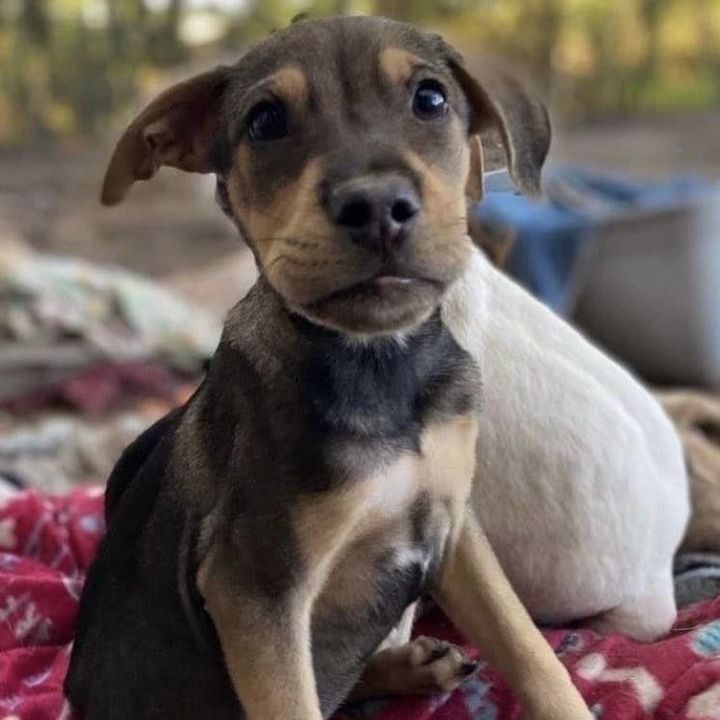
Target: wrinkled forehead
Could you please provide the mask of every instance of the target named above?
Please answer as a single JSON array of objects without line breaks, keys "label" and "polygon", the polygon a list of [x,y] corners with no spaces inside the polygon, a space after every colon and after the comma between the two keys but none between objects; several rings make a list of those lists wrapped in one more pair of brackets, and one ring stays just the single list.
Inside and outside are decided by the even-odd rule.
[{"label": "wrinkled forehead", "polygon": [[315,92],[331,94],[338,103],[354,94],[359,96],[369,88],[381,87],[389,79],[400,81],[412,72],[414,64],[427,66],[440,73],[445,69],[439,39],[421,32],[412,26],[382,18],[366,17],[345,17],[311,21],[303,21],[276,33],[249,51],[238,63],[231,92],[237,103],[249,88],[288,66],[295,66],[301,70],[306,82]]}]

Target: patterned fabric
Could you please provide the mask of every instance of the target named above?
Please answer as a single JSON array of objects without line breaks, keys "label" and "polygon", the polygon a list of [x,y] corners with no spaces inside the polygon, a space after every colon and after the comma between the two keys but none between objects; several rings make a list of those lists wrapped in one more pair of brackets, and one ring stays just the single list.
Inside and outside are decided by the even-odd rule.
[{"label": "patterned fabric", "polygon": [[[77,720],[64,700],[61,689],[68,662],[83,576],[103,532],[102,489],[78,490],[66,496],[50,497],[28,491],[0,501],[0,720]],[[545,633],[598,717],[604,720],[720,720],[720,597],[685,609],[669,637],[651,645],[641,645],[620,636],[601,638],[587,630],[553,630]],[[338,714],[338,720],[521,720],[521,710],[500,678],[485,665],[478,674],[455,693],[427,698],[393,699],[347,709]],[[435,614],[422,620],[418,632],[462,644],[462,640],[443,616]]]}]

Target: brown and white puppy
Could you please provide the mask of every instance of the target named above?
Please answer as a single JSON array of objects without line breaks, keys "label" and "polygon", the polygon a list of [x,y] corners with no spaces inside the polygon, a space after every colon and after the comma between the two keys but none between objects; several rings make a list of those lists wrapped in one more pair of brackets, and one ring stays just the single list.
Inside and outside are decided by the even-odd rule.
[{"label": "brown and white puppy", "polygon": [[488,123],[500,128],[517,184],[535,192],[550,139],[546,113],[508,80],[481,86],[441,38],[380,18],[337,18],[296,24],[250,50],[236,66],[217,69],[167,90],[130,125],[113,156],[102,193],[105,203],[119,202],[135,180],[150,178],[161,165],[217,174],[219,201],[252,247],[262,276],[249,295],[231,311],[206,380],[191,400],[150,429],[125,452],[109,480],[107,499],[108,532],[87,580],[66,691],[87,720],[197,719],[316,720],[332,714],[362,676],[358,694],[454,687],[474,668],[467,658],[425,639],[371,658],[396,626],[411,623],[413,603],[427,590],[468,638],[481,645],[520,696],[533,720],[581,720],[591,716],[565,671],[516,598],[468,504],[473,476],[481,392],[478,366],[457,341],[444,309],[472,253],[466,218],[467,197],[478,197],[481,160],[477,133]]}]

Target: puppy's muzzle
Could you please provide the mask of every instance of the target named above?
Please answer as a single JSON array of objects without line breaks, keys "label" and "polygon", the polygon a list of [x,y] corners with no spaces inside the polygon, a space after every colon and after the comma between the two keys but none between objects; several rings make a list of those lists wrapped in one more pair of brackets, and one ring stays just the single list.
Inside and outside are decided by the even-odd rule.
[{"label": "puppy's muzzle", "polygon": [[394,173],[361,176],[338,182],[329,189],[326,206],[331,221],[338,227],[345,231],[352,242],[372,250],[391,249],[409,239],[421,209],[421,202],[417,191],[410,180]]}]

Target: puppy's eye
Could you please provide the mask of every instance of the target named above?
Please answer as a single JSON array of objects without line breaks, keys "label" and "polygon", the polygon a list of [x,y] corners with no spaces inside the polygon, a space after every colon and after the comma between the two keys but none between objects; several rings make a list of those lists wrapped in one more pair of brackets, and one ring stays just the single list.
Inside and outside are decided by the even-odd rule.
[{"label": "puppy's eye", "polygon": [[288,133],[287,118],[285,109],[279,102],[263,101],[251,109],[246,121],[249,139],[256,142],[268,142],[284,138]]},{"label": "puppy's eye", "polygon": [[433,80],[425,80],[420,83],[416,91],[413,102],[413,109],[416,116],[421,119],[427,121],[440,119],[446,114],[448,107],[445,91],[439,83]]}]

